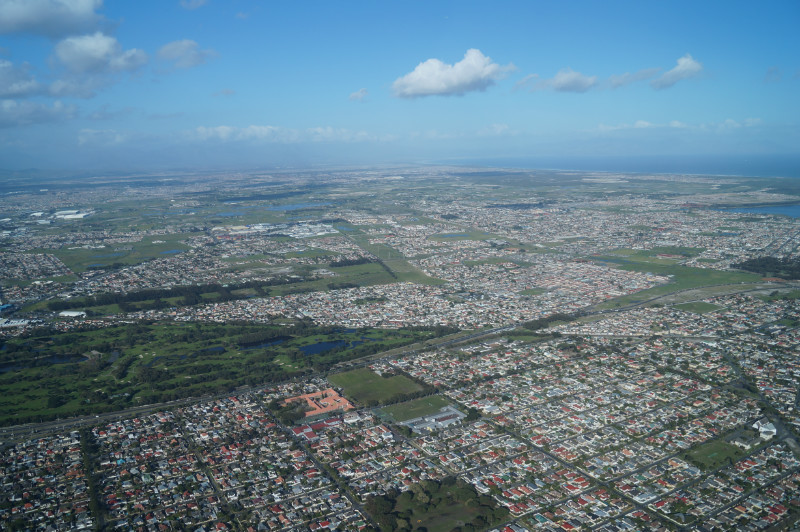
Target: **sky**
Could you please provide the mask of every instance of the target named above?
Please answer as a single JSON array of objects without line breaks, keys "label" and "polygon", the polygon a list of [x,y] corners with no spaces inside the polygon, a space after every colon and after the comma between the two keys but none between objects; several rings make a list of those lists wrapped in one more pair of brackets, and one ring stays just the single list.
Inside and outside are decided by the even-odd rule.
[{"label": "sky", "polygon": [[386,164],[515,158],[658,157],[800,157],[800,1],[730,1],[454,1],[80,0],[0,0],[0,170],[151,171],[170,169],[230,169],[341,164]]}]

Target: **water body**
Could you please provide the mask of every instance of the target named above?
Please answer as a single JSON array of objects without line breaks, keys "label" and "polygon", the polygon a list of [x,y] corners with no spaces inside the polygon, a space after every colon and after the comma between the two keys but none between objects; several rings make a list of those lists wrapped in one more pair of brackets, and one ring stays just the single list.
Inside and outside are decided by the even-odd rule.
[{"label": "water body", "polygon": [[332,203],[298,203],[296,204],[291,204],[276,206],[268,207],[267,210],[270,211],[279,211],[284,212],[289,211],[300,210],[309,208],[329,206]]},{"label": "water body", "polygon": [[183,252],[183,250],[178,249],[174,249],[172,250],[168,250],[160,252],[160,254],[164,255],[167,254],[175,254]]},{"label": "water body", "polygon": [[745,213],[768,214],[773,215],[783,215],[795,218],[800,218],[800,204],[794,205],[783,205],[761,206],[739,208],[723,209],[723,210],[728,212]]},{"label": "water body", "polygon": [[245,350],[249,350],[260,349],[268,347],[282,343],[291,338],[287,336],[288,337],[283,337],[279,338],[266,342],[252,346],[242,347],[239,349]]},{"label": "water body", "polygon": [[467,237],[470,235],[467,233],[446,233],[448,234],[444,234],[434,235],[442,238],[460,238]]},{"label": "water body", "polygon": [[338,340],[340,341],[318,342],[317,343],[299,347],[300,350],[306,355],[313,355],[348,345],[349,344],[345,341]]},{"label": "water body", "polygon": [[93,255],[92,258],[107,258],[120,257],[125,255],[125,253],[123,252],[116,252],[112,253],[96,255]]}]

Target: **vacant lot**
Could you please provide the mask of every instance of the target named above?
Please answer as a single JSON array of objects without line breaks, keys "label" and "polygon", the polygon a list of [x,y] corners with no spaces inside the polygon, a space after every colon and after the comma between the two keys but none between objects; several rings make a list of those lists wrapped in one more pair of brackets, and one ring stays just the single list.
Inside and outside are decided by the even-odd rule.
[{"label": "vacant lot", "polygon": [[430,396],[395,405],[389,406],[382,411],[392,417],[394,421],[400,422],[436,413],[442,408],[451,404],[447,399],[441,396]]},{"label": "vacant lot", "polygon": [[720,306],[711,303],[703,302],[688,302],[685,303],[674,305],[674,308],[688,312],[699,314],[703,314],[717,310],[721,308]]}]

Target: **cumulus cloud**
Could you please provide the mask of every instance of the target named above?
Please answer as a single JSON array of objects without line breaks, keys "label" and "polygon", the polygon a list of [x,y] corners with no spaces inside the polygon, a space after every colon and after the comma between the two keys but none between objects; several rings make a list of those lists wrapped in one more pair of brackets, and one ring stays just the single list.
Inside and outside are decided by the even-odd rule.
[{"label": "cumulus cloud", "polygon": [[32,95],[42,91],[42,86],[29,74],[29,65],[15,66],[9,61],[0,58],[0,97],[23,97]]},{"label": "cumulus cloud", "polygon": [[158,52],[158,57],[163,60],[173,63],[174,67],[183,69],[190,68],[203,64],[209,59],[217,54],[212,50],[201,50],[197,42],[185,38],[184,40],[174,41],[163,46]]},{"label": "cumulus cloud", "polygon": [[203,6],[203,5],[207,4],[208,0],[181,0],[180,3],[181,7],[188,10],[193,10]]},{"label": "cumulus cloud", "polygon": [[641,81],[649,79],[657,74],[661,70],[658,68],[649,68],[640,70],[634,73],[627,72],[620,75],[613,75],[609,77],[609,83],[612,88],[617,88]]},{"label": "cumulus cloud", "polygon": [[513,64],[502,66],[493,62],[478,49],[468,49],[462,60],[454,64],[447,64],[435,58],[429,59],[421,63],[411,72],[395,80],[392,86],[395,95],[402,98],[412,98],[436,95],[463,95],[468,92],[483,91],[515,69]]},{"label": "cumulus cloud", "polygon": [[568,68],[560,70],[552,79],[541,79],[538,74],[531,74],[526,76],[521,80],[515,84],[515,89],[528,88],[532,91],[544,90],[548,89],[560,92],[585,92],[597,85],[597,76],[588,76]]},{"label": "cumulus cloud", "polygon": [[0,100],[0,127],[16,127],[35,124],[54,122],[71,118],[75,116],[76,112],[76,107],[72,105],[66,105],[59,101],[54,102],[51,106],[36,102],[11,100]]},{"label": "cumulus cloud", "polygon": [[678,59],[676,66],[651,82],[651,86],[656,89],[662,89],[671,87],[681,80],[688,79],[697,76],[703,69],[702,64],[695,60],[689,53]]},{"label": "cumulus cloud", "polygon": [[349,100],[352,101],[364,102],[368,95],[368,89],[362,88],[354,92],[349,95]]},{"label": "cumulus cloud", "polygon": [[43,35],[50,37],[59,37],[88,30],[96,26],[103,18],[94,12],[103,5],[103,0],[0,0],[0,33],[31,33]]},{"label": "cumulus cloud", "polygon": [[93,34],[70,37],[59,42],[55,48],[55,54],[59,61],[72,73],[83,74],[102,74],[136,70],[147,62],[147,54],[141,50],[137,49],[124,50],[116,39],[99,32]]}]

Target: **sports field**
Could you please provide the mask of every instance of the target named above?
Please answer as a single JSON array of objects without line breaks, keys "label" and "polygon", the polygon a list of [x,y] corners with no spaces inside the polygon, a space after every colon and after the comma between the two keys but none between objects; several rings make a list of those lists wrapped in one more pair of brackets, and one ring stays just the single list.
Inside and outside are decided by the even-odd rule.
[{"label": "sports field", "polygon": [[335,385],[342,388],[344,395],[363,404],[369,404],[373,402],[384,403],[401,394],[410,393],[421,390],[421,386],[405,376],[399,375],[388,377],[381,376],[368,369],[358,369],[330,376],[328,380]]}]

